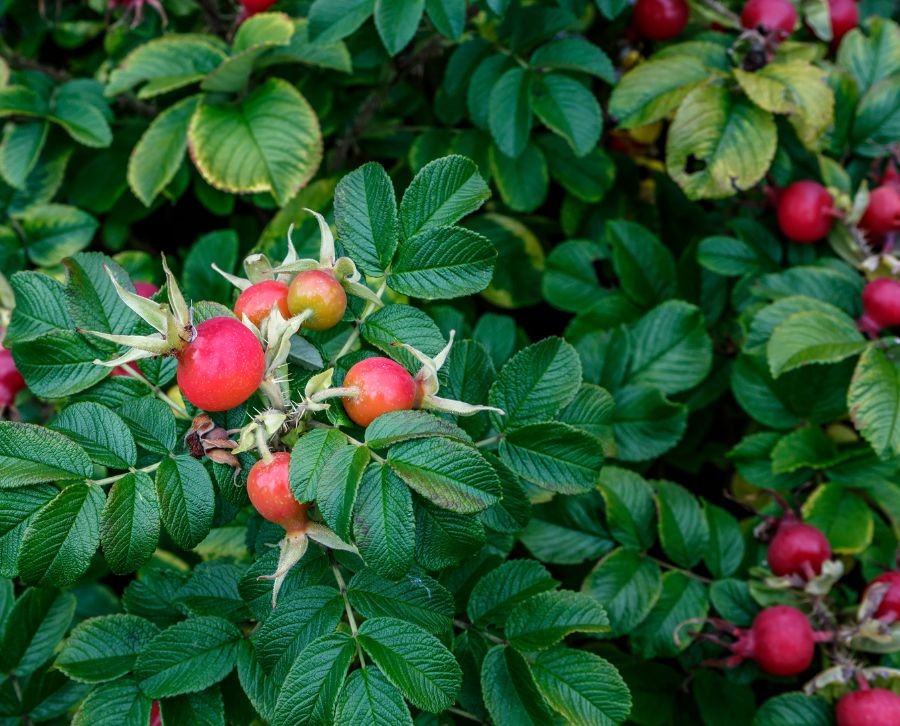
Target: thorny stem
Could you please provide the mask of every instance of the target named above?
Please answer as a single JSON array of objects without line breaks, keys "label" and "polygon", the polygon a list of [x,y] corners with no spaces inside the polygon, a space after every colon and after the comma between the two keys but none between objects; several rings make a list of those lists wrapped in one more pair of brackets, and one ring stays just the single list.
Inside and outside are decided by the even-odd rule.
[{"label": "thorny stem", "polygon": [[97,480],[89,480],[92,485],[100,486],[112,483],[130,474],[140,472],[149,473],[155,471],[161,464],[163,460],[139,469],[130,468],[128,472]]},{"label": "thorny stem", "polygon": [[666,569],[680,572],[685,575],[705,584],[710,585],[714,582],[711,579],[672,564],[665,561],[649,555],[644,555],[650,560],[656,563],[660,566]]},{"label": "thorny stem", "polygon": [[472,624],[459,619],[454,619],[453,623],[455,627],[466,631],[473,630],[481,635],[486,639],[491,642],[502,645],[508,645],[507,641],[492,634],[484,630],[478,628]]},{"label": "thorny stem", "polygon": [[156,397],[171,407],[175,413],[186,420],[192,419],[185,407],[177,402],[173,399],[159,387],[155,385],[137,372],[131,365],[126,363],[120,366],[127,374],[129,377],[142,382],[153,390]]},{"label": "thorny stem", "polygon": [[271,462],[273,458],[268,446],[265,431],[262,426],[257,426],[255,432],[256,446],[264,463],[267,464]]},{"label": "thorny stem", "polygon": [[[375,305],[369,301],[364,309],[355,325],[353,330],[338,353],[333,358],[330,364],[333,366],[337,360],[350,351],[350,350],[359,338],[361,325],[375,309]],[[386,286],[387,272],[384,280],[376,292],[376,296],[380,299],[386,290]]]},{"label": "thorny stem", "polygon": [[354,614],[347,594],[348,589],[338,564],[331,550],[327,550],[329,561],[343,601],[349,624],[352,636],[356,644],[357,651],[361,667],[365,670],[366,664],[362,648],[358,640],[358,628]]}]

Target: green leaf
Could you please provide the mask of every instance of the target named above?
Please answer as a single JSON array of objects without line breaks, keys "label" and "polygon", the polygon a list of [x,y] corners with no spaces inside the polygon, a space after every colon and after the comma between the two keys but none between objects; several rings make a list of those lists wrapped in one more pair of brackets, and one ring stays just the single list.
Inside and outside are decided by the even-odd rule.
[{"label": "green leaf", "polygon": [[847,402],[851,417],[855,425],[879,456],[900,453],[900,368],[879,348],[872,346],[863,352],[855,371],[847,396]]},{"label": "green leaf", "polygon": [[168,458],[163,460],[156,474],[156,488],[159,499],[163,523],[175,542],[184,549],[191,550],[204,539],[212,527],[215,504],[215,495],[211,479],[202,463],[188,455],[180,455],[173,458]]},{"label": "green leaf", "polygon": [[529,60],[531,67],[587,73],[597,77],[612,85],[616,83],[616,75],[612,62],[606,53],[599,47],[579,36],[574,36],[552,41],[536,49],[532,54]]},{"label": "green leaf", "polygon": [[396,199],[392,183],[382,165],[371,162],[344,176],[334,189],[334,208],[335,224],[341,244],[365,274],[382,275],[390,263],[396,250],[399,233],[399,225]]},{"label": "green leaf", "polygon": [[599,495],[593,494],[573,497],[555,497],[548,502],[533,508],[533,517],[520,536],[521,541],[534,556],[545,562],[557,564],[577,564],[589,559],[597,559],[615,546],[598,516],[602,506]]},{"label": "green leaf", "polygon": [[606,609],[611,628],[610,637],[616,637],[629,633],[641,624],[654,607],[662,592],[662,583],[659,566],[651,560],[632,550],[619,548],[600,560],[584,581],[582,590],[594,596]]},{"label": "green leaf", "polygon": [[100,516],[105,500],[105,495],[101,487],[84,484],[72,484],[61,492],[38,512],[27,527],[23,537],[19,559],[20,575],[24,581],[44,586],[64,586],[75,582],[87,569],[100,543]]},{"label": "green leaf", "polygon": [[460,37],[465,27],[466,17],[466,0],[426,0],[425,5],[429,18],[436,28],[442,35],[455,40]]},{"label": "green leaf", "polygon": [[787,371],[814,363],[834,363],[862,352],[869,346],[851,318],[841,314],[832,314],[813,310],[791,314],[775,328],[767,344],[767,355],[772,376],[776,377]]},{"label": "green leaf", "polygon": [[325,464],[332,454],[346,445],[346,439],[339,431],[320,429],[314,429],[299,439],[292,450],[291,454],[290,475],[290,485],[295,497],[301,502],[307,502],[314,501],[316,497],[316,485]]},{"label": "green leaf", "polygon": [[105,255],[95,252],[77,253],[64,262],[68,273],[65,297],[67,307],[75,326],[95,331],[120,334],[131,334],[139,318],[121,300],[109,276],[111,272],[121,286],[130,292],[134,289],[128,275],[120,265]]},{"label": "green leaf", "polygon": [[627,686],[615,667],[604,659],[592,653],[567,649],[561,647],[540,653],[531,665],[531,670],[538,688],[553,708],[565,718],[567,723],[582,726],[613,726],[625,721],[631,709],[631,697]]},{"label": "green leaf", "polygon": [[699,308],[684,302],[674,300],[659,305],[630,327],[631,357],[628,379],[631,384],[643,384],[653,386],[667,394],[673,394],[692,388],[702,382],[708,374],[712,363],[712,342],[706,331],[703,315]]},{"label": "green leaf", "polygon": [[158,544],[160,529],[160,508],[153,480],[145,473],[135,471],[114,483],[101,516],[100,527],[103,552],[111,570],[118,574],[125,574],[138,569],[149,561]]},{"label": "green leaf", "polygon": [[416,561],[425,568],[432,570],[443,569],[473,555],[482,548],[486,540],[485,528],[477,518],[438,508],[425,501],[417,501],[415,507],[416,525]]},{"label": "green leaf", "polygon": [[586,156],[578,157],[564,140],[554,135],[539,135],[536,140],[544,154],[551,176],[571,194],[579,200],[584,202],[593,203],[601,201],[612,187],[616,177],[616,165],[603,149],[595,147]]},{"label": "green leaf", "polygon": [[66,436],[36,425],[4,421],[0,421],[0,487],[5,488],[19,487],[38,483],[84,479],[92,476],[93,468],[85,451]]},{"label": "green leaf", "polygon": [[406,47],[413,38],[421,21],[425,5],[425,0],[375,0],[374,12],[376,29],[389,55],[394,56]]},{"label": "green leaf", "polygon": [[473,72],[466,91],[466,100],[470,118],[476,127],[487,130],[490,124],[491,98],[492,90],[501,76],[513,66],[513,61],[501,53],[496,53],[483,58]]},{"label": "green leaf", "polygon": [[640,550],[650,549],[654,541],[653,524],[656,513],[652,490],[649,484],[643,477],[629,470],[606,465],[601,471],[598,487],[603,496],[606,507],[606,519],[611,535],[628,548]]},{"label": "green leaf", "polygon": [[165,455],[174,450],[176,445],[176,433],[174,416],[168,406],[160,400],[149,398],[130,400],[120,407],[117,412],[127,423],[138,445],[143,448],[153,453]]},{"label": "green leaf", "polygon": [[[662,576],[662,591],[653,609],[637,629],[629,635],[633,649],[643,658],[648,659],[656,657],[673,657],[686,648],[692,641],[689,633],[697,628],[679,627],[685,620],[705,618],[708,611],[708,595],[704,585],[680,572],[672,571]],[[676,628],[679,628],[679,644],[674,637]]]},{"label": "green leaf", "polygon": [[511,648],[503,646],[494,646],[487,653],[482,664],[481,673],[481,686],[485,704],[494,722],[500,726],[538,726],[551,722],[552,714],[537,688],[528,665],[524,658]]},{"label": "green leaf", "polygon": [[657,504],[659,511],[659,531],[660,541],[664,552],[672,561],[687,568],[695,566],[702,558],[709,544],[709,531],[706,519],[697,499],[684,488],[672,482],[659,480],[655,485],[657,492]]},{"label": "green leaf", "polygon": [[871,544],[874,532],[874,521],[872,511],[864,499],[852,491],[847,490],[843,485],[833,482],[829,482],[818,487],[809,497],[803,505],[803,518],[805,522],[820,529],[826,536],[835,553],[844,554],[860,554]]},{"label": "green leaf", "polygon": [[45,121],[16,123],[7,126],[3,141],[0,145],[0,174],[9,185],[23,191],[27,190],[27,178],[37,163],[45,143],[49,126]]},{"label": "green leaf", "polygon": [[135,676],[140,682],[141,690],[152,698],[161,698],[201,691],[225,678],[234,666],[241,634],[236,627],[224,619],[215,617],[195,617],[170,626],[160,633],[139,653],[135,667]]},{"label": "green leaf", "polygon": [[239,244],[238,234],[233,230],[227,229],[207,233],[200,237],[192,246],[185,259],[181,279],[184,295],[195,300],[213,301],[230,305],[234,294],[234,287],[211,267],[213,263],[226,272],[232,272],[237,264]]},{"label": "green leaf", "polygon": [[309,27],[310,39],[320,43],[324,43],[341,39],[350,35],[360,27],[373,13],[375,0],[315,0],[309,10]]},{"label": "green leaf", "polygon": [[542,280],[542,291],[545,298],[552,306],[565,311],[576,313],[591,305],[601,293],[597,274],[593,267],[594,262],[607,258],[608,253],[601,245],[589,240],[569,240],[553,248],[546,260],[546,267]]},{"label": "green leaf", "polygon": [[160,701],[161,715],[164,722],[173,723],[189,723],[196,726],[225,726],[225,709],[222,692],[219,688],[213,687],[200,692],[180,695]]},{"label": "green leaf", "polygon": [[532,423],[549,420],[574,398],[581,386],[581,367],[577,352],[571,345],[558,337],[545,339],[518,352],[502,369],[490,391],[489,400],[491,404],[500,408],[505,412],[506,416],[491,415],[495,425],[502,430],[509,430]]},{"label": "green leaf", "polygon": [[842,458],[838,452],[835,442],[830,439],[827,434],[817,427],[813,426],[808,426],[795,430],[785,436],[770,450],[771,468],[774,474],[785,474],[808,468],[824,469],[840,462]]},{"label": "green leaf", "polygon": [[543,565],[534,560],[508,560],[481,578],[472,590],[467,607],[467,613],[471,621],[476,624],[503,624],[513,609],[520,603],[540,593],[555,589],[559,583],[550,574]]},{"label": "green leaf", "polygon": [[343,613],[343,602],[339,592],[333,588],[317,585],[304,588],[293,597],[280,599],[278,605],[252,637],[260,664],[281,683],[298,656],[312,641],[325,634],[333,632]]},{"label": "green leaf", "polygon": [[900,72],[900,29],[895,22],[872,15],[867,22],[867,33],[857,28],[847,34],[838,47],[837,58],[838,64],[849,71],[863,94],[876,83]]},{"label": "green leaf", "polygon": [[533,108],[536,115],[546,126],[568,141],[577,156],[584,156],[596,146],[602,132],[602,111],[593,93],[581,83],[564,75],[551,73],[539,76],[531,88]]},{"label": "green leaf", "polygon": [[407,240],[423,232],[451,225],[478,209],[490,195],[490,191],[473,161],[458,155],[451,155],[436,160],[428,164],[418,172],[404,193],[399,210],[402,239]]},{"label": "green leaf", "polygon": [[110,146],[112,139],[112,132],[107,118],[110,114],[107,104],[99,93],[100,87],[96,81],[85,79],[76,79],[59,85],[53,93],[50,111],[47,118],[62,127],[72,139],[88,147],[101,148]]},{"label": "green leaf", "polygon": [[462,676],[459,666],[452,655],[439,640],[420,628],[402,620],[386,617],[377,617],[366,620],[359,628],[358,640],[388,680],[401,690],[408,700],[421,709],[435,713],[445,710],[454,703],[460,688]]},{"label": "green leaf", "polygon": [[258,59],[264,54],[273,49],[288,45],[295,31],[295,26],[288,16],[278,13],[259,13],[246,18],[239,26],[233,42],[233,53],[203,79],[201,86],[202,91],[217,93],[237,93],[244,90]]},{"label": "green leaf", "polygon": [[697,251],[697,262],[705,268],[720,275],[729,276],[739,276],[749,273],[769,271],[773,268],[772,260],[744,240],[726,236],[710,236],[700,241]]},{"label": "green leaf", "polygon": [[216,615],[234,622],[242,622],[248,618],[247,606],[241,596],[239,584],[245,572],[245,568],[220,560],[201,562],[194,570],[188,582],[178,589],[174,602],[177,606],[197,615]]},{"label": "green leaf", "polygon": [[491,145],[490,154],[491,170],[498,189],[505,204],[515,211],[530,212],[540,207],[546,200],[549,189],[549,180],[547,160],[540,147],[529,142],[524,149],[515,159],[502,153],[496,145]]},{"label": "green leaf", "polygon": [[689,55],[680,55],[671,58],[653,59],[640,64],[624,75],[614,88],[609,103],[609,114],[617,120],[620,128],[633,128],[647,125],[665,117],[678,108],[692,90],[710,81],[710,69],[700,58]]},{"label": "green leaf", "polygon": [[399,247],[397,258],[392,266],[388,280],[389,287],[398,292],[424,299],[445,299],[474,294],[486,288],[491,280],[497,252],[488,240],[480,234],[461,227],[443,227],[425,231],[405,240]]},{"label": "green leaf", "polygon": [[375,666],[353,671],[350,675],[338,698],[334,722],[340,724],[355,724],[377,726],[389,724],[393,726],[413,726],[413,721],[401,694]]},{"label": "green leaf", "polygon": [[399,304],[389,304],[371,314],[361,326],[361,333],[365,340],[402,364],[410,370],[417,371],[421,365],[412,355],[402,348],[394,346],[395,341],[406,343],[429,356],[434,356],[445,346],[446,342],[437,326],[424,312],[409,305]]},{"label": "green leaf", "polygon": [[722,616],[740,627],[749,627],[760,608],[757,603],[753,600],[748,583],[742,580],[734,579],[716,580],[710,587],[710,600],[716,611]]},{"label": "green leaf", "polygon": [[502,495],[500,501],[480,514],[481,521],[490,529],[500,532],[512,534],[518,534],[528,523],[531,518],[531,505],[524,489],[517,476],[496,457],[486,453],[485,457],[497,474],[500,481]]},{"label": "green leaf", "polygon": [[851,133],[851,141],[855,146],[855,152],[868,156],[880,156],[884,151],[900,134],[900,75],[895,75],[875,83],[862,97],[856,110]]},{"label": "green leaf", "polygon": [[54,665],[71,678],[85,683],[98,683],[115,679],[131,671],[138,655],[158,633],[159,629],[147,620],[133,615],[115,614],[84,620],[75,627],[65,642]]},{"label": "green leaf", "polygon": [[613,249],[612,262],[625,294],[639,306],[649,308],[674,296],[676,279],[674,258],[669,250],[646,228],[636,223],[622,220],[608,222],[607,231]]},{"label": "green leaf", "polygon": [[365,563],[380,574],[391,579],[402,577],[409,571],[413,561],[415,542],[415,529],[411,495],[404,483],[386,466],[370,464],[361,481],[353,515],[354,540]]},{"label": "green leaf", "polygon": [[[58,491],[56,487],[48,484],[39,484],[5,491],[0,501],[0,577],[18,577],[18,560],[22,537],[29,523],[40,509],[57,495]],[[0,632],[2,632],[2,620],[0,620]]]},{"label": "green leaf", "polygon": [[670,175],[682,189],[689,199],[728,197],[755,186],[765,174],[774,157],[777,141],[775,122],[770,113],[759,108],[723,86],[707,85],[693,90],[682,102],[669,129],[666,150],[666,165]]},{"label": "green leaf", "polygon": [[146,206],[150,206],[156,197],[169,185],[182,163],[187,149],[187,138],[188,126],[200,100],[201,96],[191,96],[172,105],[155,118],[142,136],[129,158],[128,169],[128,182],[133,192]]},{"label": "green leaf", "polygon": [[497,502],[500,494],[500,487],[497,475],[476,449],[462,443],[442,438],[407,441],[390,448],[387,461],[389,465],[404,482],[420,494],[442,508],[462,513],[471,513],[481,511]]},{"label": "green leaf", "polygon": [[501,459],[511,470],[524,479],[548,490],[568,494],[577,494],[590,491],[595,487],[599,470],[603,463],[603,454],[597,441],[592,436],[564,423],[553,423],[534,424],[515,429],[509,433],[501,440],[499,449]]},{"label": "green leaf", "polygon": [[366,618],[371,618],[387,616],[406,620],[435,635],[442,635],[451,629],[454,607],[453,597],[441,584],[426,575],[408,575],[397,582],[392,582],[377,575],[369,568],[359,571],[351,580],[348,587],[348,595],[352,606]]},{"label": "green leaf", "polygon": [[92,691],[80,705],[72,720],[73,726],[120,726],[124,724],[138,724],[149,723],[153,701],[142,693],[137,683],[129,679],[120,679],[102,685]]},{"label": "green leaf", "polygon": [[65,435],[83,448],[91,459],[103,465],[120,469],[126,469],[135,465],[137,458],[137,448],[133,437],[125,422],[109,408],[95,403],[84,402],[70,405],[50,422],[48,427]]},{"label": "green leaf", "polygon": [[735,573],[741,565],[745,552],[744,537],[739,523],[732,515],[725,510],[704,500],[703,505],[709,532],[709,545],[703,556],[703,561],[716,578],[725,578]]},{"label": "green leaf", "polygon": [[[365,441],[370,448],[381,449],[402,441],[439,436],[448,438],[468,444],[472,443],[471,437],[464,431],[450,421],[425,411],[395,411],[382,414],[367,427],[365,433]],[[451,367],[453,360],[451,352]]]},{"label": "green leaf", "polygon": [[105,92],[106,96],[114,96],[128,91],[143,83],[147,84],[138,93],[139,98],[148,98],[186,86],[201,80],[226,58],[225,45],[208,35],[168,34],[136,47],[111,74]]},{"label": "green leaf", "polygon": [[61,204],[38,204],[14,215],[14,219],[20,226],[29,258],[34,264],[46,267],[56,265],[89,245],[98,227],[98,222],[90,215],[74,207]]},{"label": "green leaf", "polygon": [[51,658],[60,641],[68,629],[76,610],[77,602],[74,594],[49,588],[28,588],[18,598],[8,616],[2,635],[2,647],[0,651],[0,666],[5,673],[21,677],[31,674]]},{"label": "green leaf", "polygon": [[347,634],[340,631],[324,635],[313,641],[301,651],[285,678],[276,703],[273,726],[290,726],[301,723],[323,724],[332,722],[337,699],[345,680],[347,670],[355,654],[354,640]]},{"label": "green leaf", "polygon": [[17,304],[13,311],[12,319],[4,337],[8,347],[16,342],[34,339],[44,333],[75,328],[66,306],[64,288],[58,281],[42,273],[30,271],[21,271],[14,274],[10,280]]},{"label": "green leaf", "polygon": [[319,166],[322,156],[322,140],[317,117],[308,102],[291,84],[279,79],[271,79],[250,92],[238,106],[215,105],[205,98],[192,117],[188,132],[188,142],[193,161],[204,178],[212,187],[233,193],[270,192],[282,206],[307,183]]},{"label": "green leaf", "polygon": [[490,93],[489,111],[489,125],[492,136],[500,151],[507,157],[516,158],[524,151],[527,145],[532,125],[531,86],[533,76],[527,71],[517,67],[507,71],[496,81]]},{"label": "green leaf", "polygon": [[687,423],[687,411],[685,406],[669,401],[658,388],[641,385],[629,385],[615,392],[615,418],[613,427],[616,445],[616,458],[622,461],[645,461],[660,455],[676,445],[684,433]]},{"label": "green leaf", "polygon": [[525,651],[543,650],[554,645],[567,635],[574,632],[599,633],[609,631],[609,622],[605,611],[600,602],[588,594],[569,591],[555,591],[538,594],[519,604],[510,614],[506,624],[506,636],[513,647]]},{"label": "green leaf", "polygon": [[819,696],[810,696],[800,692],[791,692],[782,694],[768,699],[762,704],[754,717],[753,726],[833,726],[833,708],[829,703]]},{"label": "green leaf", "polygon": [[325,521],[338,537],[349,542],[352,523],[352,516],[361,480],[370,456],[369,451],[364,447],[346,445],[331,454],[322,467],[318,478],[316,494],[316,503]]}]

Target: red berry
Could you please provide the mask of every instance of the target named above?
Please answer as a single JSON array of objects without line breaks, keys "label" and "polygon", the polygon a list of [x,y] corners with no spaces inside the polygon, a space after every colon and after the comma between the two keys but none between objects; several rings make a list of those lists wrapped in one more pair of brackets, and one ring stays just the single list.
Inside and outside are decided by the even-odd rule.
[{"label": "red berry", "polygon": [[796,521],[793,517],[784,517],[768,548],[767,559],[772,572],[777,576],[794,575],[808,576],[812,574],[820,575],[823,563],[831,558],[831,547],[825,535],[816,527]]},{"label": "red berry", "polygon": [[741,16],[742,27],[749,29],[761,29],[768,34],[774,34],[780,39],[787,38],[794,30],[797,20],[797,13],[793,3],[788,0],[749,0],[744,7]]},{"label": "red berry", "polygon": [[745,657],[752,658],[764,672],[777,676],[792,676],[803,672],[809,667],[814,654],[815,642],[812,628],[806,616],[795,608],[783,604],[763,609],[755,618],[750,629],[734,646],[735,652]]},{"label": "red berry", "polygon": [[860,327],[872,334],[877,334],[882,328],[900,325],[900,281],[889,278],[877,278],[866,285],[862,294],[862,299],[864,312],[860,322]]},{"label": "red berry", "polygon": [[254,325],[259,326],[272,310],[273,306],[277,305],[282,316],[286,319],[291,316],[288,305],[288,286],[284,283],[277,281],[271,280],[262,282],[252,285],[240,293],[234,305],[234,313],[238,319],[242,319],[242,315],[246,315]]},{"label": "red berry", "polygon": [[267,10],[275,4],[276,0],[241,0],[241,3],[244,9],[244,13],[247,17]]},{"label": "red berry", "polygon": [[135,281],[134,285],[136,293],[141,296],[146,298],[150,298],[158,292],[159,288],[155,285],[151,283],[140,281]]},{"label": "red berry", "polygon": [[689,13],[689,9],[685,0],[637,0],[633,13],[634,24],[641,35],[652,40],[666,40],[671,39],[679,35],[687,25]]},{"label": "red berry", "polygon": [[256,337],[249,329],[236,319],[227,317],[215,317],[200,323],[196,328],[196,337],[178,353],[177,382],[183,396],[195,406],[206,411],[224,411],[239,405],[247,400],[258,388],[264,376],[266,364],[263,349]]},{"label": "red berry", "polygon": [[24,389],[26,385],[23,377],[16,366],[10,351],[4,348],[0,347],[0,408],[12,405],[18,392]]},{"label": "red berry", "polygon": [[162,726],[162,721],[160,711],[160,705],[158,700],[154,700],[152,704],[149,726]]},{"label": "red berry", "polygon": [[867,232],[876,235],[880,235],[895,231],[900,231],[900,192],[893,185],[884,185],[876,188],[870,193],[869,202],[864,214],[859,223],[860,227]]},{"label": "red berry", "polygon": [[306,528],[308,504],[300,504],[293,495],[289,482],[290,454],[286,452],[275,452],[268,462],[261,460],[255,463],[249,473],[247,483],[247,492],[253,506],[264,518],[283,527],[289,535],[303,532]]},{"label": "red berry", "polygon": [[875,613],[875,618],[887,620],[890,622],[900,621],[900,571],[893,571],[881,574],[872,581],[867,588],[867,592],[874,585],[880,583],[888,583],[890,586],[885,593]]},{"label": "red berry", "polygon": [[783,191],[779,199],[777,213],[779,226],[784,235],[794,241],[802,243],[814,242],[827,235],[831,228],[833,219],[833,201],[831,196],[822,184],[812,181],[805,180],[795,182]]},{"label": "red berry", "polygon": [[389,411],[408,410],[412,408],[417,394],[417,386],[412,376],[399,364],[392,360],[382,357],[372,357],[363,360],[351,367],[344,379],[343,386],[357,388],[359,392],[354,398],[344,398],[344,407],[349,417],[360,426],[366,426],[379,416]]},{"label": "red berry", "polygon": [[839,44],[846,33],[859,25],[859,10],[855,0],[829,0],[829,8],[831,20],[832,32],[832,41],[835,46]]},{"label": "red berry", "polygon": [[323,270],[309,270],[298,274],[290,284],[288,295],[288,306],[292,315],[296,315],[308,309],[313,311],[312,316],[304,322],[304,327],[313,330],[326,330],[335,326],[342,318],[347,305],[347,297],[343,288],[333,275]]},{"label": "red berry", "polygon": [[886,689],[876,688],[851,692],[839,699],[836,708],[836,718],[837,726],[897,726],[900,722],[900,695]]}]

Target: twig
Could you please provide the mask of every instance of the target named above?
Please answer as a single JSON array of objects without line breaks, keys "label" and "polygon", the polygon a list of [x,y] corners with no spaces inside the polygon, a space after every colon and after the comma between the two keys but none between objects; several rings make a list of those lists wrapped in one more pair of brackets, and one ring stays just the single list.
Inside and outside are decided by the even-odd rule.
[{"label": "twig", "polygon": [[332,551],[328,548],[327,553],[335,579],[338,585],[341,596],[343,600],[352,636],[355,641],[361,668],[366,669],[366,664],[363,651],[358,639],[358,629],[355,617],[347,595],[348,590],[339,566],[334,556]]},{"label": "twig", "polygon": [[139,472],[148,473],[152,472],[159,468],[159,467],[164,460],[163,460],[139,469],[132,468],[127,472],[102,479],[96,480],[90,480],[91,485],[100,486],[113,483],[129,475],[130,474]]}]

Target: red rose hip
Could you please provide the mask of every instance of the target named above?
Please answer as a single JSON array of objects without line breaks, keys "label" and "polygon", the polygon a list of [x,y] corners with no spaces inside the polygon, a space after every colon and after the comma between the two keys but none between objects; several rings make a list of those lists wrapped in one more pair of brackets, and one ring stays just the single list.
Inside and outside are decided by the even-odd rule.
[{"label": "red rose hip", "polygon": [[835,46],[839,45],[844,35],[859,25],[859,10],[855,0],[829,0],[829,8],[832,31],[832,41]]},{"label": "red rose hip", "polygon": [[25,380],[17,368],[13,359],[11,351],[7,349],[0,347],[0,408],[12,405],[17,394],[26,387]]},{"label": "red rose hip", "polygon": [[251,16],[257,13],[263,12],[267,10],[275,4],[276,0],[241,0],[241,4],[243,8],[243,12],[245,16]]},{"label": "red rose hip", "polygon": [[823,563],[831,558],[831,547],[825,535],[817,527],[799,522],[791,516],[783,519],[776,534],[768,546],[767,559],[772,572],[777,576],[798,575],[808,578],[821,573]]},{"label": "red rose hip", "polygon": [[234,313],[239,320],[244,314],[254,325],[259,326],[276,305],[284,319],[290,318],[290,311],[288,305],[288,286],[284,283],[273,280],[269,280],[252,285],[241,292],[234,305]]},{"label": "red rose hip", "polygon": [[874,585],[882,583],[886,583],[890,586],[885,593],[875,613],[875,617],[880,620],[884,620],[888,622],[895,622],[900,620],[900,571],[893,571],[891,572],[886,572],[878,576],[871,582],[867,588],[867,592]]},{"label": "red rose hip", "polygon": [[868,283],[863,290],[862,299],[864,313],[859,322],[860,328],[869,333],[875,335],[883,328],[900,325],[900,281],[890,278],[878,278]]},{"label": "red rose hip", "polygon": [[333,275],[323,270],[309,270],[298,274],[291,283],[289,288],[287,302],[291,314],[296,315],[306,310],[312,310],[312,315],[302,324],[309,330],[326,330],[335,326],[342,318],[347,305],[347,297],[343,288]]},{"label": "red rose hip", "polygon": [[837,726],[897,726],[900,722],[900,695],[886,689],[877,688],[860,690],[849,693],[838,700],[836,708],[836,718]]},{"label": "red rose hip", "polygon": [[741,23],[744,28],[753,30],[761,29],[767,34],[772,34],[782,40],[790,36],[796,26],[797,18],[797,12],[791,0],[750,0],[745,5],[741,14]]},{"label": "red rose hip", "polygon": [[633,20],[636,28],[643,37],[653,40],[667,40],[677,37],[687,25],[689,13],[689,9],[685,0],[637,0],[633,13]]},{"label": "red rose hip", "polygon": [[875,188],[870,194],[868,205],[859,223],[860,228],[871,234],[880,235],[900,230],[900,192],[893,185],[885,185]]},{"label": "red rose hip", "polygon": [[783,234],[793,241],[804,243],[815,242],[828,234],[833,223],[834,211],[832,197],[824,186],[814,181],[804,180],[795,182],[785,189],[779,199],[777,213],[779,226]]},{"label": "red rose hip", "polygon": [[753,659],[764,672],[778,676],[793,676],[801,673],[809,667],[813,658],[815,646],[815,636],[806,615],[795,608],[783,604],[764,609],[755,617],[748,635],[736,644],[736,652]]},{"label": "red rose hip", "polygon": [[290,454],[286,452],[273,453],[269,461],[261,460],[255,463],[249,473],[247,483],[248,496],[255,509],[266,519],[283,527],[288,535],[298,534],[304,532],[308,523],[307,512],[309,505],[298,502],[291,491],[289,480]]},{"label": "red rose hip", "polygon": [[349,417],[360,426],[366,426],[379,416],[390,411],[405,410],[411,409],[416,399],[417,387],[413,377],[399,364],[392,360],[382,357],[372,357],[363,360],[351,367],[344,379],[342,387],[358,389],[356,396],[344,398],[344,407]]},{"label": "red rose hip", "polygon": [[237,319],[225,317],[215,317],[202,322],[196,328],[196,337],[176,354],[178,360],[177,381],[183,396],[195,406],[206,411],[224,411],[242,404],[257,390],[264,376],[266,364],[262,347],[254,334]]},{"label": "red rose hip", "polygon": [[139,295],[146,298],[150,298],[158,292],[159,288],[152,283],[141,281],[136,281],[134,284],[135,292]]}]

